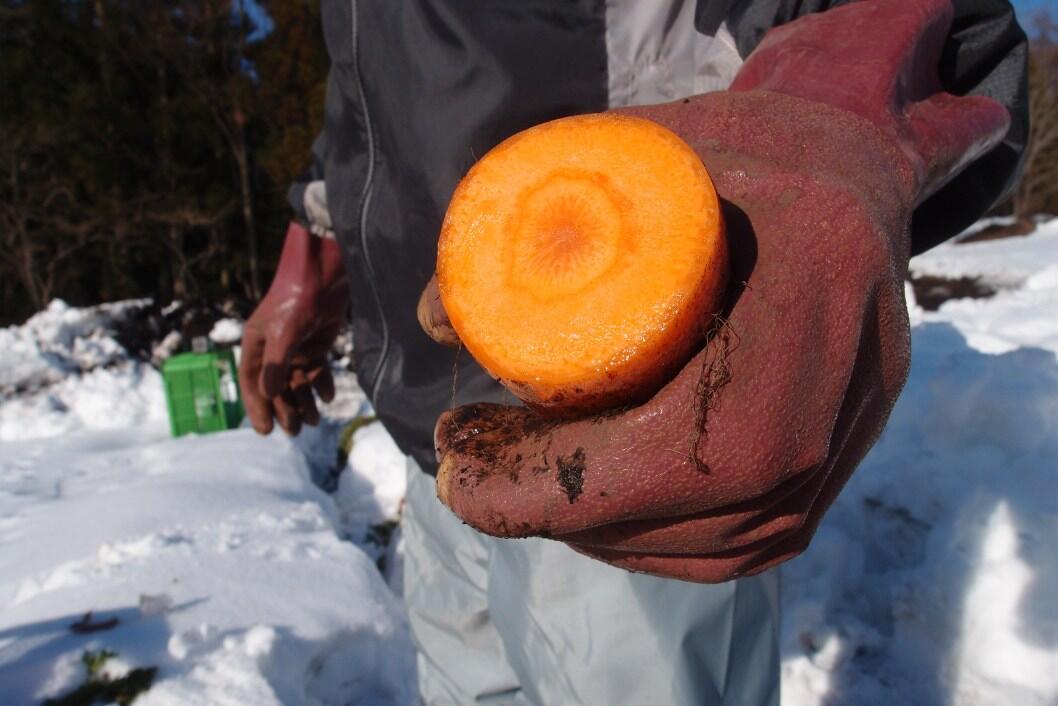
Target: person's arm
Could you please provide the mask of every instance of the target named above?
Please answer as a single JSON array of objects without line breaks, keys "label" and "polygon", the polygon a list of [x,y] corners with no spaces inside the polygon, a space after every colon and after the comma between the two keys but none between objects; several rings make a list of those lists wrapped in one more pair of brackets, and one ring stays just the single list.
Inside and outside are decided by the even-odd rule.
[{"label": "person's arm", "polygon": [[[1027,79],[1028,43],[1024,32],[1017,22],[1014,9],[1008,0],[954,0],[951,29],[939,57],[939,77],[942,90],[957,96],[985,96],[1002,104],[1011,116],[1010,128],[1002,141],[956,176],[916,209],[912,220],[911,239],[912,255],[924,251],[956,235],[974,222],[1012,191],[1020,174],[1028,133],[1028,102]],[[768,30],[810,14],[849,4],[849,0],[699,0],[696,15],[697,28],[712,36],[724,22],[742,57],[748,57],[760,44]],[[885,27],[870,28],[875,33],[887,31]]]},{"label": "person's arm", "polygon": [[[577,551],[625,569],[694,581],[716,582],[762,571],[804,551],[826,511],[882,430],[908,375],[910,333],[904,294],[913,214],[1001,144],[1012,120],[1007,108],[987,96],[957,97],[942,90],[938,67],[946,51],[953,13],[948,0],[865,0],[796,19],[770,30],[738,73],[731,89],[663,105],[624,109],[667,126],[689,143],[709,169],[722,201],[733,267],[731,296],[723,316],[711,321],[711,338],[667,386],[640,407],[572,422],[544,421],[527,409],[482,404],[449,412],[437,422],[438,497],[466,523],[498,537],[543,536],[565,542]],[[445,334],[442,315],[420,319]],[[974,214],[986,205],[960,204]]]},{"label": "person's arm", "polygon": [[315,425],[320,419],[313,391],[326,402],[334,397],[334,385],[328,366],[328,354],[346,317],[349,295],[342,253],[334,234],[327,202],[323,168],[326,137],[324,132],[314,142],[312,163],[308,171],[293,183],[288,192],[288,199],[295,215],[288,227],[276,273],[267,293],[246,323],[243,336],[239,378],[248,416],[256,431],[267,435],[273,428],[273,418],[288,434],[297,434],[303,424]]}]

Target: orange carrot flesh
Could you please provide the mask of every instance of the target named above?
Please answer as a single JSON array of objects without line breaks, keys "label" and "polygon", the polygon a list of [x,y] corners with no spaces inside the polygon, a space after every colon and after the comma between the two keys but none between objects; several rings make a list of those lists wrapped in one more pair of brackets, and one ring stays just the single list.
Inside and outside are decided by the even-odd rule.
[{"label": "orange carrot flesh", "polygon": [[528,403],[545,410],[586,412],[630,402],[654,392],[701,342],[723,295],[727,273],[726,243],[715,189],[699,157],[676,135],[649,120],[614,114],[595,114],[561,119],[533,127],[506,140],[483,157],[459,184],[446,215],[439,243],[437,274],[442,303],[461,341],[480,364]]}]

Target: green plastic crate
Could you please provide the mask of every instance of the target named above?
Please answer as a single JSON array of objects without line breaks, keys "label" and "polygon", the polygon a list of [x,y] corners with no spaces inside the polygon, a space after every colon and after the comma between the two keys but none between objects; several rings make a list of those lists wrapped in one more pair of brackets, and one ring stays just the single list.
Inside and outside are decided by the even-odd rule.
[{"label": "green plastic crate", "polygon": [[244,415],[244,411],[236,378],[236,366],[232,350],[198,353],[187,353],[174,356],[166,361],[162,368],[172,435],[175,437],[190,433],[209,433],[238,427]]}]

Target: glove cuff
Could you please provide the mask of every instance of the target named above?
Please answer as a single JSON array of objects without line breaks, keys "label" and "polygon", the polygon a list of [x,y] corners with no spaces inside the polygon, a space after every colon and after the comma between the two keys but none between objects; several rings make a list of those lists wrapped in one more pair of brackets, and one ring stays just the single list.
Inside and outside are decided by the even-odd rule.
[{"label": "glove cuff", "polygon": [[304,225],[292,220],[288,226],[274,281],[279,282],[294,282],[316,286],[321,290],[327,289],[339,284],[344,284],[345,270],[342,252],[336,239],[332,237],[321,237],[312,233]]}]

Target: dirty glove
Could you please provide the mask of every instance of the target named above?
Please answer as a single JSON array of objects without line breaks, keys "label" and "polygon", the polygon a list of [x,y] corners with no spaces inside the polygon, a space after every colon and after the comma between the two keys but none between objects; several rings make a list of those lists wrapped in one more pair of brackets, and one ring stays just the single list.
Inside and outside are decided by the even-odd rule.
[{"label": "dirty glove", "polygon": [[267,293],[246,323],[243,335],[239,379],[246,410],[254,429],[265,435],[273,429],[273,416],[287,433],[296,435],[304,424],[315,425],[319,420],[313,389],[325,403],[334,397],[334,382],[328,367],[327,356],[346,318],[349,296],[342,256],[336,240],[313,235],[298,223],[290,223],[275,277]]},{"label": "dirty glove", "polygon": [[[948,0],[867,0],[803,18],[772,30],[740,71],[731,90],[624,112],[655,120],[683,137],[702,157],[721,195],[733,263],[732,288],[726,312],[712,322],[709,342],[670,383],[643,406],[572,422],[551,422],[527,409],[478,404],[446,413],[437,424],[438,497],[462,519],[482,532],[501,537],[544,536],[565,542],[579,552],[629,570],[694,581],[717,582],[765,570],[804,551],[824,513],[879,434],[906,379],[909,361],[909,327],[902,288],[909,254],[909,223],[913,209],[961,168],[1002,139],[1010,119],[1002,106],[984,97],[958,98],[940,91],[936,65],[953,15]],[[419,317],[438,339],[451,335],[440,312]]]}]

